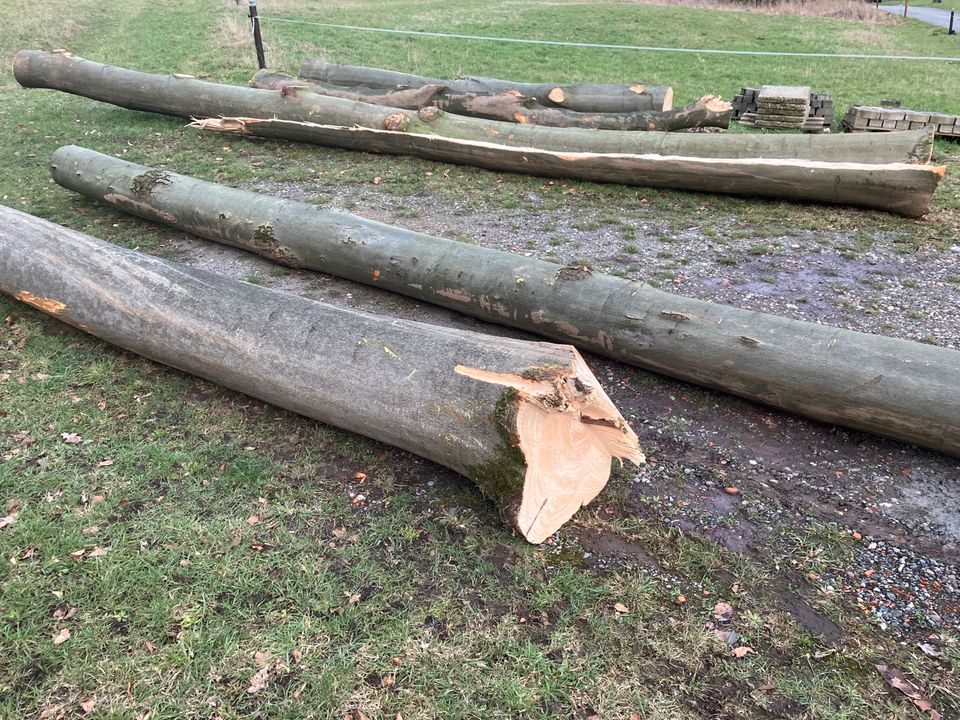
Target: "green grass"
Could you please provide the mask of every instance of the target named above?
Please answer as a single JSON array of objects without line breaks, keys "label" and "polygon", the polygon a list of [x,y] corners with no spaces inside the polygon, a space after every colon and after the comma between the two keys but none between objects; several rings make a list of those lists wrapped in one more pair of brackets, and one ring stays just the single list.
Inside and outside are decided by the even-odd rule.
[{"label": "green grass", "polygon": [[[953,10],[960,10],[960,0],[941,0],[938,2],[935,0],[909,0],[908,13],[909,18],[909,9],[917,7],[941,9],[946,11]],[[892,2],[890,3],[882,3],[886,5],[897,5],[902,7],[905,3],[901,2]],[[956,29],[960,32],[960,28]]]},{"label": "green grass", "polygon": [[[0,717],[78,717],[92,699],[92,718],[338,718],[355,709],[382,718],[617,718],[768,717],[793,702],[803,718],[916,717],[887,695],[872,663],[894,662],[950,690],[958,663],[955,648],[938,663],[871,631],[851,608],[802,581],[809,562],[842,568],[850,550],[841,534],[799,530],[797,543],[753,560],[640,516],[612,521],[604,511],[631,492],[629,474],[618,474],[598,505],[578,515],[580,526],[640,543],[659,561],[672,581],[627,561],[597,572],[575,551],[529,546],[509,536],[490,507],[466,481],[394,449],[291,415],[111,348],[2,297],[0,332],[0,501],[20,508],[17,522],[0,531]],[[231,184],[314,179],[367,186],[379,175],[383,193],[465,199],[481,208],[520,207],[534,190],[547,208],[571,204],[571,185],[426,162],[200,134],[179,120],[131,112],[51,92],[18,90],[5,67],[20,47],[67,47],[85,57],[152,71],[179,71],[228,82],[245,83],[253,69],[241,11],[229,0],[184,0],[175,7],[139,0],[109,5],[88,0],[16,0],[1,6],[0,201],[120,244],[169,256],[176,233],[107,210],[51,185],[46,166],[52,149],[69,142]],[[463,72],[540,79],[672,82],[681,101],[767,82],[803,82],[833,94],[839,105],[897,95],[907,104],[959,112],[954,66],[707,57],[497,45],[360,34],[263,22],[271,64],[292,68],[304,54],[446,76]],[[574,3],[336,2],[301,6],[261,2],[263,15],[498,35],[683,46],[956,54],[956,41],[915,25],[864,27],[842,22],[616,3],[595,7]],[[927,222],[906,221],[875,213],[586,184],[575,185],[581,202],[630,211],[679,232],[711,215],[710,231],[721,239],[735,228],[753,238],[809,225],[858,233],[855,247],[865,250],[874,231],[891,230],[906,237],[905,251],[938,247],[955,237],[960,190],[950,179]],[[772,597],[795,560],[798,590],[847,632],[834,651],[784,613]],[[705,627],[717,598],[736,605],[735,628],[757,654],[736,660]],[[251,677],[267,666],[267,687],[249,694]],[[937,152],[956,166],[957,147],[941,142]],[[66,628],[71,638],[56,646],[52,639]],[[77,433],[83,442],[65,443],[63,433]],[[355,505],[349,492],[369,498]]]}]

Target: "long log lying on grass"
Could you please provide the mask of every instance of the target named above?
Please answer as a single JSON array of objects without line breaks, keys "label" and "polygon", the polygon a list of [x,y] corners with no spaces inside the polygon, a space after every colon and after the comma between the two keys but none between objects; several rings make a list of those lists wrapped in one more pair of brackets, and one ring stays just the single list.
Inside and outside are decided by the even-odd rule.
[{"label": "long log lying on grass", "polygon": [[442,80],[377,68],[336,64],[314,59],[307,59],[301,63],[300,77],[346,87],[357,86],[387,90],[412,89],[430,85],[440,86],[449,92],[461,95],[494,95],[515,91],[544,105],[560,107],[578,112],[597,113],[646,111],[663,111],[672,109],[673,91],[671,87],[638,83],[628,84],[586,84],[520,83],[508,80],[477,76],[468,76],[450,80]]},{"label": "long log lying on grass", "polygon": [[678,296],[580,267],[568,267],[400,229],[337,211],[230,188],[134,164],[77,147],[63,147],[52,156],[52,176],[61,185],[130,213],[232,246],[255,252],[291,267],[310,268],[389,290],[495,323],[526,330],[659,373],[720,390],[812,418],[886,436],[960,456],[960,353],[927,345],[783,318]]},{"label": "long log lying on grass", "polygon": [[304,415],[408,450],[469,476],[499,506],[508,521],[530,542],[542,542],[603,488],[615,458],[644,461],[634,435],[573,346],[523,341],[365,314],[262,288],[114,246],[0,205],[0,290],[110,343]]},{"label": "long log lying on grass", "polygon": [[[22,86],[52,88],[133,109],[191,118],[245,117],[307,122],[323,125],[371,128],[377,130],[402,128],[405,135],[421,134],[559,152],[646,154],[714,158],[791,158],[838,162],[886,163],[897,162],[929,162],[933,146],[932,133],[923,130],[877,135],[846,134],[818,135],[679,133],[648,132],[634,133],[574,128],[553,128],[477,119],[436,112],[399,110],[301,91],[281,92],[209,83],[180,75],[166,76],[139,72],[87,61],[64,52],[20,51],[14,59],[14,74]],[[335,132],[324,135],[324,142],[339,147],[363,149],[351,133]],[[462,147],[459,162],[470,163],[470,147]]]},{"label": "long log lying on grass", "polygon": [[347,88],[294,77],[281,72],[259,70],[249,84],[255,88],[281,90],[303,87],[319,95],[327,95],[367,103],[411,110],[433,107],[453,114],[511,122],[563,128],[570,127],[627,131],[658,131],[671,132],[685,129],[707,127],[728,128],[733,115],[733,106],[714,96],[705,96],[696,103],[676,110],[660,111],[637,111],[626,113],[584,113],[553,107],[546,107],[516,91],[485,95],[453,93],[437,85],[427,85],[420,88],[374,92],[367,88]]},{"label": "long log lying on grass", "polygon": [[900,163],[877,165],[791,160],[757,160],[601,153],[553,152],[539,149],[509,147],[498,144],[359,127],[327,126],[304,122],[250,118],[219,118],[194,121],[191,126],[202,129],[392,154],[409,155],[452,163],[467,164],[497,171],[662,188],[787,199],[797,201],[850,205],[882,210],[910,217],[925,216],[935,191],[945,172],[945,167]]}]

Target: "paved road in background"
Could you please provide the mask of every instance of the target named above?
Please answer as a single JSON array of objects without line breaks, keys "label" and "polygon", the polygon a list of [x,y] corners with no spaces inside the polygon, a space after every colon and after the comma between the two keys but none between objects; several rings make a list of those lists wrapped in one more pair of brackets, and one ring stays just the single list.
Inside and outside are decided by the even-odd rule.
[{"label": "paved road in background", "polygon": [[[917,20],[930,24],[945,28],[949,28],[950,11],[930,8],[922,8],[916,7],[908,9],[908,17]],[[877,7],[883,11],[892,13],[902,17],[903,14],[903,5],[881,5]],[[960,11],[958,11],[954,27],[960,33]]]}]

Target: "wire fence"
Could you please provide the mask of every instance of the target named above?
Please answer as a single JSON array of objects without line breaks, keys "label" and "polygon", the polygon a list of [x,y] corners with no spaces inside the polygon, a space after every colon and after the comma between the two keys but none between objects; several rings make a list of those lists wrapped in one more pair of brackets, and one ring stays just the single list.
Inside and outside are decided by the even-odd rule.
[{"label": "wire fence", "polygon": [[330,23],[282,18],[270,15],[260,15],[259,21],[269,23],[289,23],[333,29],[386,34],[478,41],[565,47],[603,49],[613,50],[711,55],[847,59],[870,60],[960,62],[960,57],[864,54],[788,52],[752,50],[703,49],[578,42],[573,41],[502,37],[373,27]]}]

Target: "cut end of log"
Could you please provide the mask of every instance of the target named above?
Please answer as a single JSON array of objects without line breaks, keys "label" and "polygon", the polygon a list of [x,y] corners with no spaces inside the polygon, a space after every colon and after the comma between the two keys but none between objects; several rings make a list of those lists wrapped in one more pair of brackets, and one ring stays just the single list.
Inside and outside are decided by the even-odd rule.
[{"label": "cut end of log", "polygon": [[724,101],[720,96],[708,95],[701,98],[697,103],[703,105],[708,110],[715,113],[723,113],[732,111],[733,107],[731,103]]},{"label": "cut end of log", "polygon": [[559,105],[565,101],[565,93],[560,87],[556,87],[551,89],[547,95],[548,99],[553,102]]},{"label": "cut end of log", "polygon": [[665,92],[663,104],[662,109],[664,111],[668,111],[673,109],[674,93],[672,87],[668,87]]},{"label": "cut end of log", "polygon": [[391,131],[401,131],[405,130],[409,122],[408,118],[404,113],[396,112],[389,115],[383,120],[384,129]]},{"label": "cut end of log", "polygon": [[441,110],[437,107],[432,105],[419,109],[417,112],[419,119],[427,123],[432,123],[440,116]]},{"label": "cut end of log", "polygon": [[513,437],[526,465],[519,506],[511,519],[521,534],[531,543],[541,543],[556,531],[582,507],[594,499],[608,482],[612,459],[629,460],[637,465],[645,462],[637,437],[606,394],[577,351],[570,345],[571,360],[570,366],[534,368],[520,375],[494,372],[458,365],[454,372],[479,381],[501,385],[515,391],[507,434]]}]

